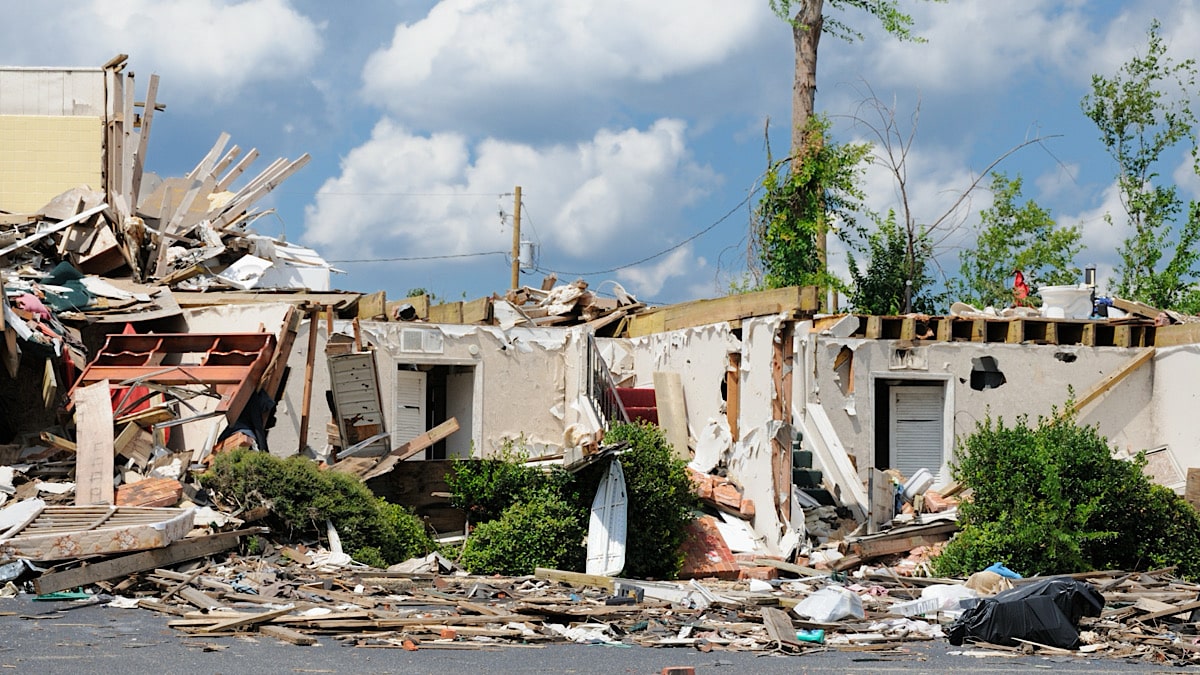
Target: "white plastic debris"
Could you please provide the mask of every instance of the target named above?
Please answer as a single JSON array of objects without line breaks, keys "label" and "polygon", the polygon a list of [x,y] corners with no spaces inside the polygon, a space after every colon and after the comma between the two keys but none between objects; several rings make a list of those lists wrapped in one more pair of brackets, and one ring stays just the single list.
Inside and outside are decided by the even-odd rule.
[{"label": "white plastic debris", "polygon": [[830,623],[851,617],[861,619],[866,618],[861,598],[854,593],[840,586],[828,586],[817,591],[796,605],[793,610],[798,615],[819,623]]}]

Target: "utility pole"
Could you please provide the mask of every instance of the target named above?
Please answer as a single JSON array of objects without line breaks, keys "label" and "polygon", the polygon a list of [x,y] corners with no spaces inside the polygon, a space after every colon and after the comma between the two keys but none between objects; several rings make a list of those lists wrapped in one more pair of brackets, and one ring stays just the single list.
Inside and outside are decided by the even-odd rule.
[{"label": "utility pole", "polygon": [[520,242],[521,198],[522,192],[521,186],[516,186],[514,192],[513,232],[512,247],[512,257],[511,288],[516,291],[519,288]]}]

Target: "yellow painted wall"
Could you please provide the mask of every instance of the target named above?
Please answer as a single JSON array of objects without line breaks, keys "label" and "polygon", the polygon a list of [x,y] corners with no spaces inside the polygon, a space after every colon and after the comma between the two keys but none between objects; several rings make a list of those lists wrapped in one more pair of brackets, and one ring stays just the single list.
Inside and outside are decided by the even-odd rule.
[{"label": "yellow painted wall", "polygon": [[33,213],[64,191],[84,185],[102,191],[103,123],[100,117],[0,115],[0,210],[17,213]]}]

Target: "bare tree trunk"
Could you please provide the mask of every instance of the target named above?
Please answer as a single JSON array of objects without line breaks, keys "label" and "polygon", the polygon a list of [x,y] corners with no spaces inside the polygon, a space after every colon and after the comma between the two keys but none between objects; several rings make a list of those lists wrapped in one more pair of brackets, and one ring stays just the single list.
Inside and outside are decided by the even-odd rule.
[{"label": "bare tree trunk", "polygon": [[793,32],[795,55],[795,64],[792,109],[792,138],[791,148],[794,167],[798,162],[805,144],[803,135],[809,119],[813,115],[815,101],[818,46],[822,30],[823,19],[822,14],[823,0],[804,0],[793,20]]},{"label": "bare tree trunk", "polygon": [[[809,143],[805,136],[809,120],[814,111],[815,103],[817,57],[823,22],[823,0],[803,0],[793,20],[793,33],[795,56],[792,114],[791,155],[793,176],[808,152],[819,152],[823,139],[813,139],[816,143]],[[827,240],[825,228],[821,227],[817,231],[815,243],[820,271],[825,272],[827,264]],[[823,311],[826,307],[825,290],[822,286],[820,290],[820,307]]]}]

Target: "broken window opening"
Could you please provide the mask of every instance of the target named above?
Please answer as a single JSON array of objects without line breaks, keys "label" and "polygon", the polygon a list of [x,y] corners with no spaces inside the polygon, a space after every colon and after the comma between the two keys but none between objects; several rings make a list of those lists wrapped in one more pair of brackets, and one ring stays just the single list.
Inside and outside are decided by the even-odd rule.
[{"label": "broken window opening", "polygon": [[990,356],[972,358],[973,367],[970,380],[970,385],[973,390],[979,391],[997,388],[1006,383],[1006,376],[999,370],[996,358]]},{"label": "broken window opening", "polygon": [[840,390],[843,396],[850,396],[854,393],[853,370],[853,358],[854,354],[853,350],[846,346],[842,346],[833,363],[833,370],[837,379]]}]

